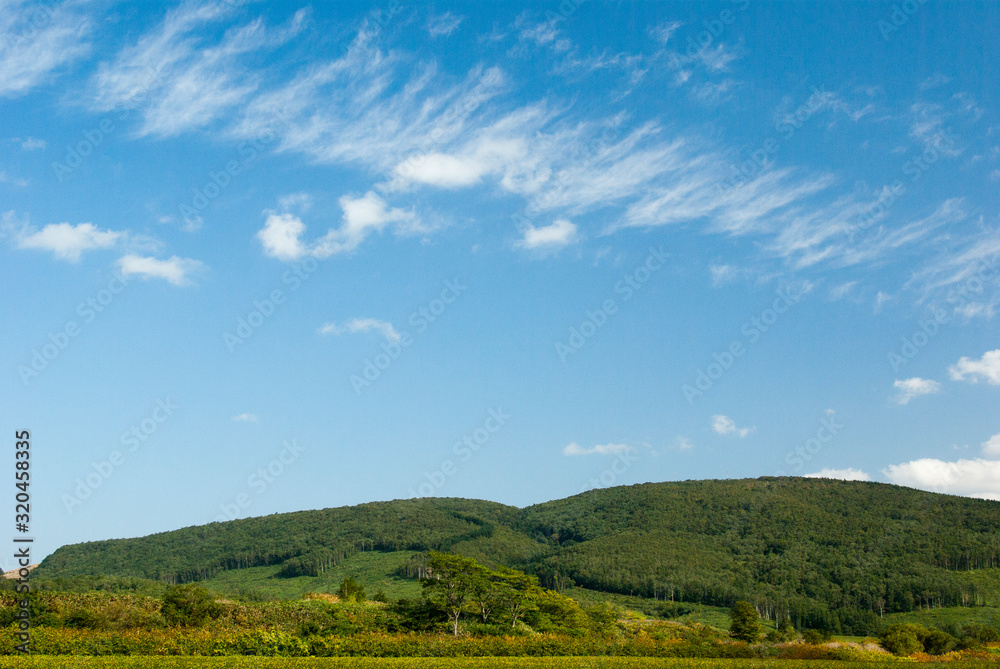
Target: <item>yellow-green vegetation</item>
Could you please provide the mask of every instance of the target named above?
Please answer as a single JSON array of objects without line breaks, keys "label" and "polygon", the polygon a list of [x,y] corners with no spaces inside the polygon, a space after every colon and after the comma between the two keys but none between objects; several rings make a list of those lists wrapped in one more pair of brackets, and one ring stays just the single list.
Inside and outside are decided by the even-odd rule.
[{"label": "yellow-green vegetation", "polygon": [[580,586],[594,592],[644,598],[639,610],[671,620],[730,608],[738,600],[750,601],[762,614],[767,629],[786,616],[797,629],[823,629],[838,635],[876,635],[889,616],[945,607],[965,608],[969,616],[997,615],[1000,595],[1000,503],[940,495],[878,483],[768,477],[754,480],[669,482],[596,490],[522,509],[476,500],[448,499],[401,500],[216,523],[138,538],[64,546],[45,559],[32,578],[37,586],[63,590],[88,587],[99,578],[132,579],[152,591],[158,584],[198,581],[229,597],[297,598],[307,591],[330,592],[343,575],[352,575],[372,594],[382,589],[390,599],[414,597],[416,565],[405,557],[436,550],[471,557],[492,568],[507,566],[538,576],[541,586],[561,592]]},{"label": "yellow-green vegetation", "polygon": [[[541,586],[537,577],[503,566],[490,568],[467,556],[430,551],[418,561],[422,598],[389,602],[382,592],[371,602],[363,584],[349,575],[340,580],[336,593],[308,593],[301,600],[268,602],[223,600],[196,583],[169,586],[159,597],[137,593],[59,593],[48,591],[31,594],[32,651],[44,655],[91,656],[427,657],[627,657],[887,661],[891,656],[944,657],[953,660],[990,657],[989,645],[1000,643],[1000,629],[973,623],[936,628],[907,623],[882,626],[880,640],[865,639],[860,643],[830,643],[830,632],[808,629],[799,634],[785,615],[773,629],[763,629],[756,605],[739,600],[729,612],[728,631],[700,624],[665,621],[602,602],[585,605],[564,594]],[[9,591],[0,593],[0,626],[5,626],[9,643],[0,643],[0,654],[13,653],[18,595]]]},{"label": "yellow-green vegetation", "polygon": [[[184,658],[150,657],[75,658],[34,656],[25,658],[0,658],[0,669],[16,668],[51,669],[325,669],[848,669],[855,667],[870,669],[899,669],[900,663],[891,661],[857,662],[829,660],[691,659],[582,657],[574,658],[287,658]],[[925,667],[946,667],[950,669],[982,669],[984,663],[973,661],[953,661],[946,664],[938,663],[921,664]]]}]

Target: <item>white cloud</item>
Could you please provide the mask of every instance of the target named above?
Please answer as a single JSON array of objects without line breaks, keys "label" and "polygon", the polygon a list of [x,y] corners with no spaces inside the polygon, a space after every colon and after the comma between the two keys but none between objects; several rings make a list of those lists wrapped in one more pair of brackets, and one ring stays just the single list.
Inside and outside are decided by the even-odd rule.
[{"label": "white cloud", "polygon": [[31,89],[46,83],[50,74],[55,70],[86,55],[89,51],[89,45],[86,40],[91,30],[91,22],[75,12],[77,3],[30,3],[17,0],[0,1],[0,92],[0,97],[14,97],[25,94]]},{"label": "white cloud", "polygon": [[890,294],[880,291],[879,290],[874,300],[873,311],[876,314],[881,312],[885,304],[895,300],[896,298]]},{"label": "white cloud", "polygon": [[940,383],[933,380],[923,379],[918,377],[914,377],[909,379],[894,381],[894,388],[898,389],[900,392],[896,399],[897,403],[903,405],[908,404],[911,399],[920,396],[938,393],[940,390]]},{"label": "white cloud", "polygon": [[710,265],[709,269],[711,276],[711,282],[713,286],[717,287],[728,283],[738,278],[740,274],[740,270],[734,266],[726,264],[721,265]]},{"label": "white cloud", "polygon": [[299,238],[305,230],[305,224],[296,216],[289,213],[279,214],[269,210],[264,226],[256,235],[263,247],[266,255],[285,261],[291,261],[299,259],[307,253],[307,249],[301,242]]},{"label": "white cloud", "polygon": [[427,155],[411,157],[396,167],[395,172],[398,177],[421,183],[449,189],[471,186],[479,182],[489,170],[489,166],[483,161],[473,156],[465,157],[458,157],[440,153],[432,153]]},{"label": "white cloud", "polygon": [[343,213],[343,222],[340,228],[328,232],[317,244],[315,255],[322,257],[354,250],[370,233],[379,232],[389,223],[401,224],[402,227],[419,225],[419,219],[413,211],[389,207],[381,197],[374,192],[370,191],[361,197],[342,196],[339,200]]},{"label": "white cloud", "polygon": [[981,444],[982,450],[982,455],[990,457],[1000,458],[1000,433],[994,435],[989,439]]},{"label": "white cloud", "polygon": [[861,470],[852,468],[840,469],[836,469],[824,468],[823,470],[814,473],[803,475],[807,478],[819,478],[836,479],[848,481],[871,481],[870,475]]},{"label": "white cloud", "polygon": [[575,456],[595,454],[606,455],[634,451],[634,448],[625,444],[614,444],[596,445],[590,448],[584,448],[573,442],[566,446],[563,450],[563,454],[567,456]]},{"label": "white cloud", "polygon": [[831,288],[829,292],[829,299],[833,301],[838,301],[843,299],[848,296],[857,284],[857,281],[849,281]]},{"label": "white cloud", "polygon": [[737,83],[729,78],[718,82],[705,82],[695,86],[691,90],[692,96],[699,102],[706,105],[713,106],[718,105],[733,98],[733,90],[738,87]]},{"label": "white cloud", "polygon": [[292,261],[308,255],[321,258],[354,250],[373,232],[380,232],[389,224],[395,224],[398,233],[420,231],[420,219],[413,211],[390,207],[378,194],[371,191],[360,197],[342,196],[339,200],[343,213],[343,222],[339,228],[331,229],[321,238],[309,245],[303,243],[300,238],[307,228],[299,217],[289,213],[279,213],[265,209],[267,216],[264,227],[255,234],[263,247],[266,255],[285,261]]},{"label": "white cloud", "polygon": [[24,187],[28,185],[28,181],[24,179],[19,179],[17,178],[13,179],[9,178],[5,171],[0,171],[0,183],[12,183],[19,187]]},{"label": "white cloud", "polygon": [[31,137],[27,137],[20,141],[21,148],[27,151],[37,150],[46,148],[47,144],[45,140],[38,139]]},{"label": "white cloud", "polygon": [[232,420],[236,422],[258,422],[258,418],[255,414],[247,413],[244,413],[233,416]]},{"label": "white cloud", "polygon": [[743,49],[739,47],[733,48],[727,47],[723,43],[719,43],[713,48],[703,48],[698,51],[697,56],[709,71],[724,71],[729,69],[729,64],[743,55]]},{"label": "white cloud", "polygon": [[577,226],[568,220],[564,219],[556,219],[551,225],[537,228],[529,224],[524,231],[522,239],[518,245],[527,249],[553,249],[573,243],[577,238]]},{"label": "white cloud", "polygon": [[690,450],[694,448],[693,442],[686,437],[682,436],[677,436],[674,442],[674,448],[683,451]]},{"label": "white cloud", "polygon": [[383,335],[388,342],[398,342],[401,337],[394,327],[390,322],[369,318],[356,318],[339,327],[336,323],[328,323],[319,328],[319,333],[324,335],[329,334],[333,334],[337,335],[347,333],[352,333],[376,331]]},{"label": "white cloud", "polygon": [[1000,461],[979,459],[948,462],[930,458],[924,458],[896,465],[892,465],[883,470],[883,474],[893,483],[935,492],[969,496],[1000,500]]},{"label": "white cloud", "polygon": [[747,436],[754,431],[754,427],[746,428],[738,428],[735,423],[730,417],[723,415],[714,415],[712,418],[712,429],[717,433],[721,435],[731,434],[735,434],[742,438]]},{"label": "white cloud", "polygon": [[960,381],[967,380],[973,383],[977,383],[982,378],[992,385],[1000,385],[1000,348],[983,354],[979,360],[963,357],[953,366],[949,367],[949,373],[952,380]]},{"label": "white cloud", "polygon": [[96,249],[110,249],[127,235],[123,232],[100,229],[90,223],[83,223],[75,225],[64,223],[46,225],[39,231],[33,231],[29,226],[23,229],[17,240],[18,248],[52,251],[57,258],[78,263],[83,252]]},{"label": "white cloud", "polygon": [[119,270],[123,276],[135,275],[143,279],[160,278],[178,286],[191,285],[190,274],[201,270],[205,266],[200,261],[173,256],[166,260],[161,260],[151,257],[143,257],[130,254],[118,259]]},{"label": "white cloud", "polygon": [[455,15],[448,11],[443,14],[431,17],[428,22],[427,29],[431,37],[447,36],[456,30],[465,17]]},{"label": "white cloud", "polygon": [[112,62],[101,62],[91,82],[93,91],[92,106],[96,111],[105,112],[118,108],[141,109],[143,123],[139,135],[173,136],[188,130],[204,127],[247,98],[258,87],[257,78],[244,71],[247,54],[280,46],[305,29],[308,12],[304,9],[297,12],[286,27],[275,30],[267,28],[260,19],[226,31],[216,43],[208,42],[204,35],[216,32],[201,30],[204,26],[232,15],[234,9],[221,2],[201,5],[186,3],[169,11],[158,27],[140,36],[135,43],[122,49]]},{"label": "white cloud", "polygon": [[672,21],[650,28],[649,32],[652,37],[659,42],[664,45],[669,41],[678,28],[680,28],[683,24],[677,21]]}]

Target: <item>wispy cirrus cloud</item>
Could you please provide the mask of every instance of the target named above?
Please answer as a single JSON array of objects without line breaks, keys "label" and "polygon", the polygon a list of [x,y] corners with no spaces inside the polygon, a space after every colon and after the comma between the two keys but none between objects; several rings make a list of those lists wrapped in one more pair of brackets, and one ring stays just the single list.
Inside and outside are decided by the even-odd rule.
[{"label": "wispy cirrus cloud", "polygon": [[456,15],[449,11],[442,14],[430,17],[427,23],[427,31],[431,37],[447,36],[456,31],[463,21],[464,17]]},{"label": "wispy cirrus cloud", "polygon": [[40,4],[19,0],[3,0],[0,4],[0,98],[16,97],[48,82],[53,72],[87,55],[90,50],[89,36],[92,30],[92,23],[80,10],[78,3],[48,3]]},{"label": "wispy cirrus cloud", "polygon": [[283,28],[268,29],[260,19],[230,29],[215,43],[205,37],[203,27],[233,16],[233,7],[225,3],[185,4],[169,10],[158,27],[140,36],[135,43],[122,49],[112,61],[102,62],[91,81],[92,94],[90,105],[95,111],[106,112],[119,107],[138,109],[143,120],[137,134],[165,137],[204,127],[247,98],[258,86],[258,76],[248,71],[243,62],[254,52],[271,49],[286,42],[303,31],[309,12],[301,9]]}]

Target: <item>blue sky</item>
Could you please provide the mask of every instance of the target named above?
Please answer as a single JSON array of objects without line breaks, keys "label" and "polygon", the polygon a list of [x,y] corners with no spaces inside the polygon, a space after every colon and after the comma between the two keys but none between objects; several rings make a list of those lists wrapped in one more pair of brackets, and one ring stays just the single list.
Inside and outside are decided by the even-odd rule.
[{"label": "blue sky", "polygon": [[0,392],[6,429],[32,431],[33,528],[39,556],[67,543],[156,532],[228,518],[426,495],[482,498],[523,506],[601,486],[670,480],[819,474],[1000,499],[1000,262],[997,8],[977,3],[689,3],[382,4],[6,2],[0,12],[0,276],[5,289]]}]

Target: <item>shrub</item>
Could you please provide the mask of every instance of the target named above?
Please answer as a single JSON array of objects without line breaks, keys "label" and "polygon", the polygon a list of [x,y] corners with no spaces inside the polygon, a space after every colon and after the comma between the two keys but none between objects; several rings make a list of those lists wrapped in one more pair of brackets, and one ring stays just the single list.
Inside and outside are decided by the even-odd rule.
[{"label": "shrub", "polygon": [[923,651],[923,645],[918,636],[919,626],[910,624],[899,624],[887,627],[879,637],[880,643],[885,649],[897,656],[908,656]]},{"label": "shrub", "polygon": [[346,576],[341,582],[337,593],[341,601],[356,601],[363,602],[367,599],[364,587],[351,576]]},{"label": "shrub", "polygon": [[734,605],[730,613],[730,634],[733,638],[751,643],[755,643],[761,636],[761,625],[759,615],[757,611],[750,603],[743,601],[738,601]]},{"label": "shrub", "polygon": [[219,615],[220,610],[209,593],[203,588],[194,584],[171,586],[165,594],[161,610],[164,618],[169,624],[195,627],[203,625],[206,621]]}]

